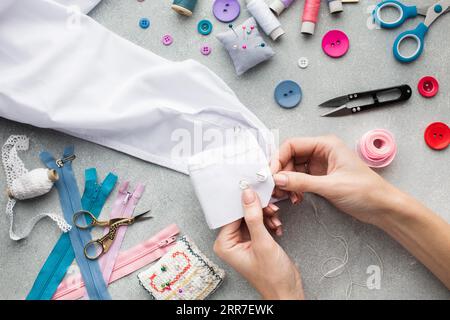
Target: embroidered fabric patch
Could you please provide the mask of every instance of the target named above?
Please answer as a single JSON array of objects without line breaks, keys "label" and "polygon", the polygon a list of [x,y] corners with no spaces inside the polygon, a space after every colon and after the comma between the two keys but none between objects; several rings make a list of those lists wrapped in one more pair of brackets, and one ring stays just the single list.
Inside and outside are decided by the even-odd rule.
[{"label": "embroidered fabric patch", "polygon": [[153,298],[159,300],[203,300],[215,291],[222,282],[226,273],[215,264],[208,259],[188,237],[184,236],[179,239],[174,247],[168,252],[156,263],[149,268],[138,275],[140,282]]}]

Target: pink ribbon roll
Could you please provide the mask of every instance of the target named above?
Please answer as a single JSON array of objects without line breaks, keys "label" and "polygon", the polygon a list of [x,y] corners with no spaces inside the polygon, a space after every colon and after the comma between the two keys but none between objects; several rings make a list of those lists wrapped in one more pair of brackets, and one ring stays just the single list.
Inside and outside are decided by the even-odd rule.
[{"label": "pink ribbon roll", "polygon": [[396,155],[397,151],[397,146],[393,134],[387,130],[383,129],[375,129],[364,134],[357,144],[357,152],[362,160],[369,166],[373,168],[380,168],[388,166],[394,159]]}]

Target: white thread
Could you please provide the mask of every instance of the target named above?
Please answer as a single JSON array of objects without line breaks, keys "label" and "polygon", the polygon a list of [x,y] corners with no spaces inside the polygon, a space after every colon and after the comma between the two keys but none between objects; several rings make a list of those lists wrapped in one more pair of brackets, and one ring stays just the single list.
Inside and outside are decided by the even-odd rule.
[{"label": "white thread", "polygon": [[18,200],[24,200],[29,199],[43,195],[49,192],[53,186],[53,181],[50,180],[49,175],[50,170],[42,168],[38,168],[31,171],[18,178],[13,181],[11,186],[8,191],[12,197]]},{"label": "white thread", "polygon": [[[24,191],[25,187],[20,184],[33,177],[38,176],[42,178],[42,171],[38,171],[34,170],[30,172],[26,169],[22,161],[18,156],[17,151],[24,151],[28,150],[29,144],[29,138],[23,135],[11,135],[2,148],[2,161],[5,171],[7,185],[9,190],[19,198],[26,197],[28,191],[28,196],[39,193],[35,190],[30,190]],[[28,222],[21,235],[14,232],[14,213],[13,209],[17,201],[15,198],[9,198],[6,207],[6,213],[10,221],[9,235],[12,240],[19,240],[27,237],[34,227],[36,223],[44,217],[48,217],[55,221],[60,229],[64,232],[68,232],[71,228],[60,214],[44,213],[36,215]],[[45,170],[48,180],[48,170],[41,169]],[[42,188],[39,192],[41,192],[45,187],[40,184]]]},{"label": "white thread", "polygon": [[270,36],[274,40],[285,33],[281,28],[281,24],[274,14],[272,12],[267,4],[262,0],[247,0],[247,8],[250,13],[255,19],[266,35]]},{"label": "white thread", "polygon": [[[320,266],[320,271],[322,275],[321,279],[318,281],[320,282],[325,278],[335,278],[341,275],[345,270],[349,278],[349,283],[346,289],[346,299],[350,298],[352,291],[354,285],[367,288],[367,285],[353,281],[352,275],[347,265],[349,260],[349,253],[348,244],[345,238],[334,234],[329,231],[328,228],[319,217],[318,210],[314,200],[310,197],[309,201],[313,209],[314,216],[317,222],[324,230],[327,235],[334,239],[338,241],[343,245],[345,253],[342,258],[333,256],[324,260]],[[380,264],[381,278],[383,275],[384,269],[382,260],[376,251],[369,244],[365,244],[369,249],[375,256],[378,260]],[[330,261],[338,261],[340,264],[336,267],[326,272],[323,266]],[[341,270],[341,272],[334,274],[335,272]]]}]

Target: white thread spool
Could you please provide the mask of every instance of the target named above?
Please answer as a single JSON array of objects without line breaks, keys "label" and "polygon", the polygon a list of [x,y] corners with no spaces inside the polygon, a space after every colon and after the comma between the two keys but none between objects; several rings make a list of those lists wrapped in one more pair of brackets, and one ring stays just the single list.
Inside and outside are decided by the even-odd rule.
[{"label": "white thread spool", "polygon": [[8,196],[15,199],[20,200],[24,200],[29,199],[43,195],[49,192],[53,186],[53,183],[59,179],[58,175],[56,171],[42,168],[38,168],[40,169],[35,169],[27,173],[13,181],[11,187],[7,191]]},{"label": "white thread spool", "polygon": [[266,35],[270,36],[272,40],[276,40],[286,32],[281,28],[281,24],[279,21],[270,9],[268,5],[262,0],[246,0],[247,8],[250,13],[255,19],[259,25]]}]

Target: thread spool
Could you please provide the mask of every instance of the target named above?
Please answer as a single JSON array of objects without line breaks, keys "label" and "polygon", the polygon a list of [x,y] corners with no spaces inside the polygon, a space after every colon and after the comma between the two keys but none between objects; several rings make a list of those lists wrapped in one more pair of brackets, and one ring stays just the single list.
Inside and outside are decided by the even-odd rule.
[{"label": "thread spool", "polygon": [[336,13],[342,12],[343,11],[343,7],[342,2],[341,0],[328,0],[329,12],[333,14]]},{"label": "thread spool", "polygon": [[393,134],[387,130],[383,129],[375,129],[364,134],[357,144],[357,152],[361,159],[369,166],[373,168],[380,168],[388,166],[394,159],[396,155],[397,151],[397,146]]},{"label": "thread spool", "polygon": [[50,170],[42,168],[38,168],[28,172],[22,176],[13,181],[11,187],[7,189],[8,197],[18,200],[24,200],[34,198],[45,194],[49,192],[53,186],[54,182],[56,182],[59,178],[57,172],[54,170]]},{"label": "thread spool", "polygon": [[171,8],[176,12],[179,14],[186,16],[192,16],[195,7],[197,3],[197,0],[174,0],[172,5]]},{"label": "thread spool", "polygon": [[275,41],[286,32],[281,28],[281,24],[274,14],[272,12],[267,4],[262,0],[246,0],[247,8],[250,13],[255,19],[262,29],[266,35],[270,36],[271,39]]},{"label": "thread spool", "polygon": [[315,26],[318,20],[318,16],[320,8],[321,1],[319,0],[305,0],[304,9],[302,19],[301,33],[313,35],[315,31]]},{"label": "thread spool", "polygon": [[294,2],[296,0],[274,0],[269,6],[270,9],[278,16]]}]

